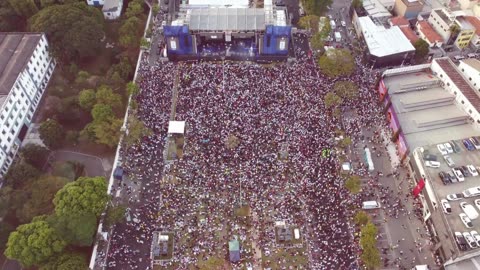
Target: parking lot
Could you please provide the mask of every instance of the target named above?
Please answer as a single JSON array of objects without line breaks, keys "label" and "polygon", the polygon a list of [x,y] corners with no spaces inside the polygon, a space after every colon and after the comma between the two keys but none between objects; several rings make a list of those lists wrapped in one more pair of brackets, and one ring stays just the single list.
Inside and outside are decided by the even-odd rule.
[{"label": "parking lot", "polygon": [[[447,199],[447,195],[452,194],[460,194],[467,189],[480,186],[480,175],[474,176],[465,176],[463,181],[459,181],[447,184],[443,183],[439,175],[440,172],[452,172],[452,169],[462,166],[473,165],[475,168],[480,167],[480,150],[473,150],[469,151],[464,145],[461,140],[454,142],[459,146],[460,152],[449,153],[448,156],[450,156],[454,163],[454,165],[448,166],[444,157],[436,145],[425,147],[423,155],[424,159],[428,155],[435,155],[440,164],[439,168],[424,167],[427,174],[426,179],[432,183],[434,189],[439,203],[440,203],[440,200]],[[471,219],[473,227],[468,229],[461,220],[459,215],[464,212],[460,206],[463,201],[473,206],[476,211],[480,213],[480,209],[476,206],[474,202],[476,199],[480,199],[480,195],[467,198],[460,198],[457,200],[448,200],[451,207],[451,214],[445,214],[445,218],[452,232],[461,232],[480,231],[480,219]],[[443,211],[443,207],[439,205],[439,211]]]}]

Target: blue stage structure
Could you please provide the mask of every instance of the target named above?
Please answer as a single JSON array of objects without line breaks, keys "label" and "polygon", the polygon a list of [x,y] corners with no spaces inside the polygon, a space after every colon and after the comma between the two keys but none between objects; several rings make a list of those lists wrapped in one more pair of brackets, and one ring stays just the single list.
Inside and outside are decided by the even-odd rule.
[{"label": "blue stage structure", "polygon": [[266,28],[265,34],[261,43],[261,47],[260,54],[265,55],[287,55],[288,51],[291,34],[291,26],[279,26],[267,25]]},{"label": "blue stage structure", "polygon": [[167,45],[167,51],[168,55],[194,55],[197,53],[194,40],[192,35],[190,34],[189,29],[187,25],[179,26],[168,26],[167,24],[164,28],[164,33],[165,41]]}]

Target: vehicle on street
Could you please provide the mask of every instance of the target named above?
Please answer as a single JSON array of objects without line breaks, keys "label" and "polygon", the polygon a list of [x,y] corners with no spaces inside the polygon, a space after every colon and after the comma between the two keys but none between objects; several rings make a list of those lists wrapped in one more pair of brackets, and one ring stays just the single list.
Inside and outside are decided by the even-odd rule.
[{"label": "vehicle on street", "polygon": [[479,210],[480,210],[480,199],[476,199],[474,202],[474,203]]},{"label": "vehicle on street", "polygon": [[469,139],[469,140],[473,145],[475,148],[475,149],[479,150],[480,148],[480,142],[477,138],[473,137],[472,137],[470,138]]},{"label": "vehicle on street", "polygon": [[334,34],[336,43],[337,42],[341,42],[342,41],[342,37],[340,32],[336,31]]},{"label": "vehicle on street", "polygon": [[461,55],[458,55],[453,57],[455,61],[455,62],[459,62],[461,60],[465,59],[465,57]]},{"label": "vehicle on street", "polygon": [[455,168],[451,170],[453,171],[452,172],[456,175],[454,176],[459,180],[457,181],[461,182],[465,181],[465,179],[461,171]]},{"label": "vehicle on street", "polygon": [[437,148],[442,155],[447,155],[448,153],[444,145],[443,144],[439,144],[438,143]]},{"label": "vehicle on street", "polygon": [[443,156],[445,161],[449,167],[451,167],[455,166],[455,164],[453,160],[449,155],[444,155],[446,156]]},{"label": "vehicle on street", "polygon": [[448,174],[444,172],[439,172],[439,176],[441,180],[444,185],[447,185],[452,183]]},{"label": "vehicle on street", "polygon": [[465,177],[470,177],[471,175],[467,167],[465,166],[461,166],[454,168],[460,170]]},{"label": "vehicle on street", "polygon": [[371,209],[377,209],[381,207],[379,203],[376,201],[364,201],[362,204],[362,209],[368,210]]},{"label": "vehicle on street", "polygon": [[440,166],[440,162],[436,161],[425,161],[425,166],[433,168],[439,168]]},{"label": "vehicle on street", "polygon": [[342,26],[345,27],[346,27],[346,22],[342,20],[341,23]]},{"label": "vehicle on street", "polygon": [[467,198],[470,197],[480,196],[480,187],[478,186],[476,187],[469,188],[465,190],[464,190],[462,194]]},{"label": "vehicle on street", "polygon": [[424,160],[431,161],[437,161],[438,159],[436,155],[428,154],[426,154],[423,156]]},{"label": "vehicle on street", "polygon": [[463,235],[459,232],[455,232],[455,239],[458,246],[460,250],[464,251],[468,249],[468,245]]},{"label": "vehicle on street", "polygon": [[444,143],[445,148],[446,150],[449,154],[454,153],[454,150],[451,144],[447,142],[448,143]]},{"label": "vehicle on street", "polygon": [[454,152],[457,153],[461,152],[461,148],[460,147],[456,142],[452,140],[451,142],[450,140],[450,143],[452,147]]},{"label": "vehicle on street", "polygon": [[449,194],[446,196],[447,200],[452,201],[454,201],[459,200],[464,198],[463,194],[461,193],[458,193],[454,194]]},{"label": "vehicle on street", "polygon": [[463,235],[467,243],[472,249],[478,247],[474,238],[469,232],[464,232]]},{"label": "vehicle on street", "polygon": [[475,149],[474,145],[469,141],[469,140],[466,139],[462,140],[462,142],[467,150],[470,151],[474,151]]},{"label": "vehicle on street", "polygon": [[477,169],[472,165],[470,164],[466,166],[469,172],[472,176],[477,176],[479,175]]},{"label": "vehicle on street", "polygon": [[472,222],[471,221],[465,213],[460,213],[459,216],[462,222],[465,226],[465,227],[470,228],[474,227],[473,226]]},{"label": "vehicle on street", "polygon": [[471,235],[474,239],[478,247],[479,246],[480,248],[480,236],[477,231],[473,230],[470,233]]},{"label": "vehicle on street", "polygon": [[441,202],[443,210],[445,214],[451,214],[452,212],[452,211],[451,207],[449,203],[446,199],[442,199]]},{"label": "vehicle on street", "polygon": [[330,23],[331,29],[336,29],[336,25],[334,20],[332,19],[331,18]]},{"label": "vehicle on street", "polygon": [[455,183],[459,182],[458,181],[458,180],[455,175],[452,171],[449,171],[445,173],[449,176],[450,180],[450,182]]},{"label": "vehicle on street", "polygon": [[479,214],[478,213],[473,206],[474,205],[468,204],[467,202],[463,202],[459,204],[463,212],[468,216],[470,220],[474,220],[478,218]]}]

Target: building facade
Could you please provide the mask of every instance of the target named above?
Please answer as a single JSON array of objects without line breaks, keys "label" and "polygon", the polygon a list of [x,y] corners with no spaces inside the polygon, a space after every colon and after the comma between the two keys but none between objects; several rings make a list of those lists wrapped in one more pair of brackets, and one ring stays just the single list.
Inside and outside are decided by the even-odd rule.
[{"label": "building facade", "polygon": [[417,17],[416,16],[423,10],[423,5],[420,1],[416,0],[396,0],[395,3],[394,12],[396,16],[402,16],[408,19],[412,19]]},{"label": "building facade", "polygon": [[105,1],[106,0],[87,0],[87,4],[91,6],[103,6]]},{"label": "building facade", "polygon": [[105,2],[103,6],[102,11],[106,20],[113,20],[118,19],[121,15],[122,10],[123,6],[123,0],[105,0]]},{"label": "building facade", "polygon": [[474,36],[476,32],[475,27],[463,16],[457,16],[455,19],[455,23],[458,27],[459,31],[454,43],[459,49],[462,49],[467,47]]},{"label": "building facade", "polygon": [[26,134],[36,110],[54,70],[56,63],[54,59],[49,55],[48,48],[48,43],[45,35],[41,33],[0,33],[0,52],[1,58],[5,60],[0,63],[0,177],[3,177],[12,163],[17,152]]},{"label": "building facade", "polygon": [[444,42],[446,42],[449,40],[451,33],[450,28],[453,23],[453,19],[447,11],[443,9],[436,9],[431,11],[431,13],[428,19],[428,21],[435,31],[442,37]]}]

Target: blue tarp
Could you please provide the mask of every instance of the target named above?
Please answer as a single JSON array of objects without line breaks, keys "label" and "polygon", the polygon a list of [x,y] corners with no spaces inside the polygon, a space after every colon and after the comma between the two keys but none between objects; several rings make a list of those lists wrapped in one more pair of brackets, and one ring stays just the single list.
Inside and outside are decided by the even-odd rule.
[{"label": "blue tarp", "polygon": [[115,171],[114,172],[114,179],[118,180],[122,180],[123,178],[124,171],[122,167],[116,167]]},{"label": "blue tarp", "polygon": [[[163,29],[164,33],[165,41],[167,45],[167,50],[168,54],[183,55],[189,54],[193,54],[194,50],[193,49],[193,44],[192,35],[190,35],[188,26],[170,26],[166,25]],[[173,39],[176,39],[178,48],[172,49],[169,42]]]},{"label": "blue tarp", "polygon": [[[267,25],[266,28],[265,34],[263,38],[262,50],[262,54],[275,55],[288,55],[288,49],[290,41],[291,33],[291,26],[279,26]],[[285,49],[282,50],[278,48],[279,42],[282,38],[286,40],[286,44]]]}]

